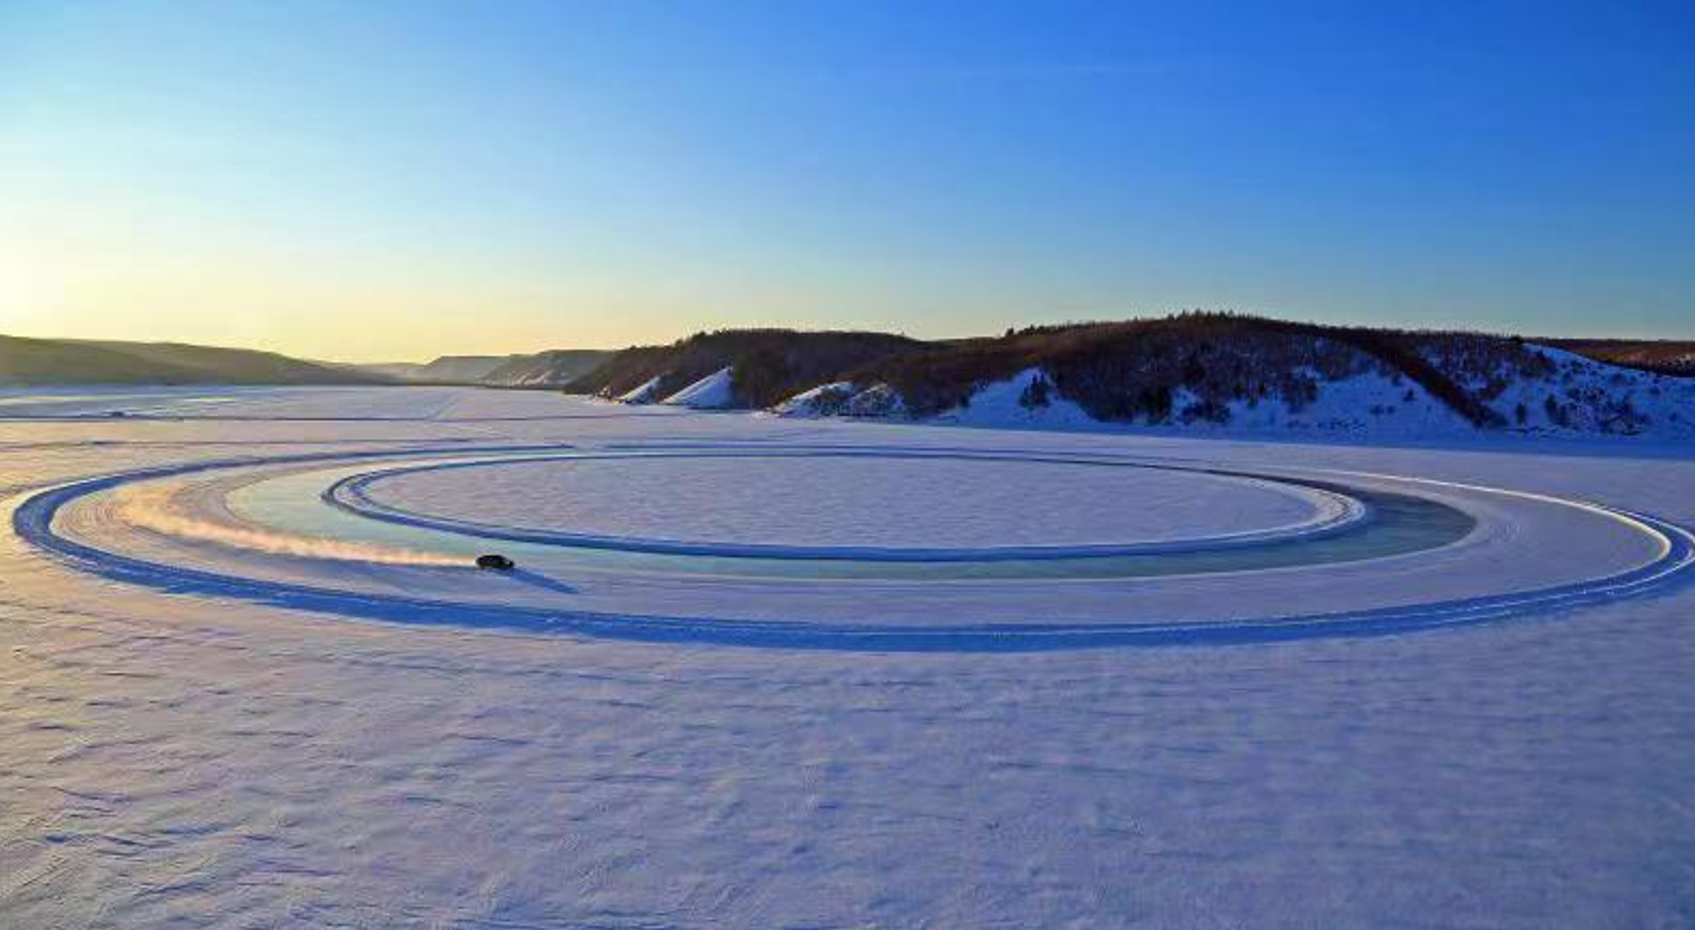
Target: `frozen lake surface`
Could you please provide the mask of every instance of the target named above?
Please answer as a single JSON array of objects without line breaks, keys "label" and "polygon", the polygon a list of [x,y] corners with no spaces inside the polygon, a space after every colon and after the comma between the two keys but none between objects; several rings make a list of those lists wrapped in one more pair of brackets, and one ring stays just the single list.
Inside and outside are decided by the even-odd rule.
[{"label": "frozen lake surface", "polygon": [[[788,457],[758,457],[750,449],[731,455],[685,457],[644,455],[618,459],[533,461],[500,466],[407,473],[366,486],[373,501],[442,517],[520,527],[568,526],[585,533],[708,541],[748,541],[797,546],[951,547],[1025,545],[1075,545],[1207,535],[1249,527],[1287,525],[1312,519],[1318,510],[1311,501],[1276,487],[1156,471],[1091,468],[1050,461],[993,461],[973,474],[969,458],[817,457],[798,463]],[[1227,494],[1232,504],[1227,510],[1209,503]]]},{"label": "frozen lake surface", "polygon": [[[1111,927],[1685,927],[1695,916],[1695,601],[1683,528],[1695,524],[1695,447],[1630,443],[1492,442],[1394,448],[824,422],[611,405],[541,393],[436,389],[190,390],[0,392],[0,647],[0,925],[24,927]],[[466,567],[477,551],[514,552],[521,570],[509,576]]]}]

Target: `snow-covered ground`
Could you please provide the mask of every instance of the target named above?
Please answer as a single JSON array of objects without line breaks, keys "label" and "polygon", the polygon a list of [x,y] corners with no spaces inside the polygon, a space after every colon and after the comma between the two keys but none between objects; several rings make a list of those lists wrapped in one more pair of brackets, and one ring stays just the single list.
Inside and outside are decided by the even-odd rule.
[{"label": "snow-covered ground", "polygon": [[[1653,528],[1592,504],[1695,526],[1695,446],[1507,438],[1379,447],[1156,435],[969,430],[622,406],[527,392],[387,389],[0,392],[0,505],[8,512],[65,483],[157,467],[176,473],[90,490],[0,549],[0,925],[23,927],[771,927],[1678,927],[1695,925],[1695,591],[1682,573],[1645,588],[1621,581],[1669,558]],[[380,523],[336,509],[319,496],[337,480],[400,468],[367,486],[377,501],[488,525],[725,542],[977,546],[1179,539],[1302,523],[1330,499],[1409,494],[1476,521],[1463,538],[1382,558],[1164,576],[872,578],[730,570],[737,560],[613,553],[521,561],[514,577],[377,555],[371,546],[447,559],[517,544]],[[1180,645],[1057,649],[1034,641],[1062,622],[1199,630]],[[1492,611],[1414,633],[1372,619],[1472,601]],[[552,628],[480,623],[505,611],[601,618]],[[1350,626],[1264,626],[1275,618],[1365,610]],[[930,634],[927,650],[877,646],[874,625]],[[1370,527],[1296,545],[1347,548]]]}]

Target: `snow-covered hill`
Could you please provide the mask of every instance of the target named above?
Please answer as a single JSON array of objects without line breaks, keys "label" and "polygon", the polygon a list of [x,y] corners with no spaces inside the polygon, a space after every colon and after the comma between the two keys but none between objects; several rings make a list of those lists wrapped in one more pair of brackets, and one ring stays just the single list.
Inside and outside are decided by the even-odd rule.
[{"label": "snow-covered hill", "polygon": [[1661,439],[1695,439],[1695,381],[1609,365],[1548,346],[1526,346],[1539,360],[1530,374],[1501,371],[1465,376],[1438,355],[1431,363],[1447,368],[1499,418],[1498,425],[1476,425],[1417,383],[1371,366],[1335,379],[1308,368],[1293,373],[1311,387],[1307,396],[1235,399],[1216,406],[1186,386],[1173,391],[1168,414],[1119,421],[1099,419],[1062,393],[1051,375],[1036,367],[978,387],[965,402],[934,414],[915,416],[899,392],[886,383],[835,382],[798,394],[773,409],[782,416],[879,418],[986,427],[1102,430],[1133,426],[1245,434],[1277,433],[1421,438],[1458,437],[1485,432],[1569,436],[1638,435]]},{"label": "snow-covered hill", "polygon": [[441,384],[487,385],[509,387],[560,387],[594,368],[615,353],[599,350],[551,350],[530,354],[492,355],[453,355],[439,357],[428,363],[391,363],[358,365],[348,367],[402,381]]},{"label": "snow-covered hill", "polygon": [[700,379],[663,400],[664,405],[687,407],[695,409],[723,409],[733,405],[732,375],[731,369],[726,367]]},{"label": "snow-covered hill", "polygon": [[501,386],[536,387],[560,387],[591,371],[614,353],[598,350],[551,350],[529,355],[515,356],[477,379],[482,383]]},{"label": "snow-covered hill", "polygon": [[752,329],[700,333],[669,345],[632,347],[615,354],[565,387],[568,392],[620,399],[653,381],[650,400],[667,399],[720,372],[731,371],[730,395],[715,401],[716,406],[753,409],[774,405],[796,393],[896,354],[921,351],[928,344],[892,334],[837,331],[804,332],[782,329]]},{"label": "snow-covered hill", "polygon": [[601,396],[632,402],[719,409],[767,408],[788,417],[852,417],[983,426],[1094,430],[1153,428],[1219,433],[1439,438],[1508,433],[1575,436],[1612,435],[1676,439],[1695,438],[1695,379],[1600,361],[1553,346],[1487,334],[1334,327],[1223,314],[1185,314],[1161,319],[1031,328],[993,338],[875,348],[879,354],[827,365],[813,345],[808,368],[794,364],[797,334],[775,331],[695,337],[672,346],[627,350],[591,376]]},{"label": "snow-covered hill", "polygon": [[661,374],[653,377],[618,396],[615,399],[624,403],[637,404],[649,403],[658,399],[658,388],[665,375]]},{"label": "snow-covered hill", "polygon": [[1513,379],[1498,377],[1491,381],[1473,381],[1469,386],[1489,396],[1488,402],[1508,423],[1508,428],[1539,433],[1648,435],[1661,438],[1695,437],[1695,378],[1681,378],[1607,364],[1555,348],[1534,345],[1532,349],[1547,361],[1548,369],[1537,377]]}]

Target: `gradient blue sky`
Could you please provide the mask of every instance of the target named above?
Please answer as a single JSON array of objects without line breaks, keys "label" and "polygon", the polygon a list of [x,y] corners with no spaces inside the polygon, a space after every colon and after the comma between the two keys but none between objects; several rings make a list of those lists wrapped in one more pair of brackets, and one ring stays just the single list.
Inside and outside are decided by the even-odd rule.
[{"label": "gradient blue sky", "polygon": [[1304,318],[1548,333],[1695,336],[1695,3],[1115,3],[871,2],[37,3],[0,0],[0,332],[256,344],[316,357],[368,360],[668,340],[697,329],[748,324],[869,327],[931,336],[993,332],[1013,323],[1136,315],[1189,307],[1236,308]]}]

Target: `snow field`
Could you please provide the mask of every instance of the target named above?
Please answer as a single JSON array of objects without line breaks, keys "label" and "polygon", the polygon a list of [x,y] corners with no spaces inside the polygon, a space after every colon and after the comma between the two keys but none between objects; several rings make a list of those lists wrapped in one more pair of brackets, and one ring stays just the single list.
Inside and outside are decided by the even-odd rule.
[{"label": "snow field", "polygon": [[[351,621],[338,614],[104,579],[8,533],[0,554],[0,925],[26,927],[934,926],[1639,928],[1688,926],[1694,914],[1695,714],[1692,586],[1677,583],[1646,597],[1586,602],[1445,631],[1194,648],[918,653],[720,646]],[[233,458],[523,445],[747,448],[779,445],[1020,450],[1185,461],[1373,485],[1371,475],[1488,486],[1588,501],[1695,525],[1695,464],[1685,446],[1644,442],[1491,441],[1375,447],[1153,435],[1056,434],[728,416],[572,402],[547,394],[423,388],[246,394],[211,406],[162,397],[74,403],[154,411],[131,419],[0,419],[0,505],[88,476]],[[1222,589],[1171,578],[1098,596],[1138,610],[1238,592],[1233,609],[1263,613],[1339,596],[1421,599],[1441,586],[1539,584],[1643,559],[1608,519],[1431,484],[1422,491],[1476,509],[1484,533],[1451,550],[1353,567],[1359,577],[1315,581],[1307,570],[1241,573]],[[499,581],[485,574],[260,554],[156,533],[94,507],[63,514],[62,529],[127,552],[359,590],[455,593]],[[771,581],[645,578],[626,589],[703,613],[746,604]],[[831,597],[939,624],[960,602],[910,600],[935,587],[875,583]],[[1092,585],[1066,583],[1026,602],[1086,611]],[[576,594],[511,584],[535,603],[598,597],[591,577]],[[181,505],[204,517],[234,493],[185,489]],[[988,613],[1027,584],[1001,585],[970,597]]]}]

